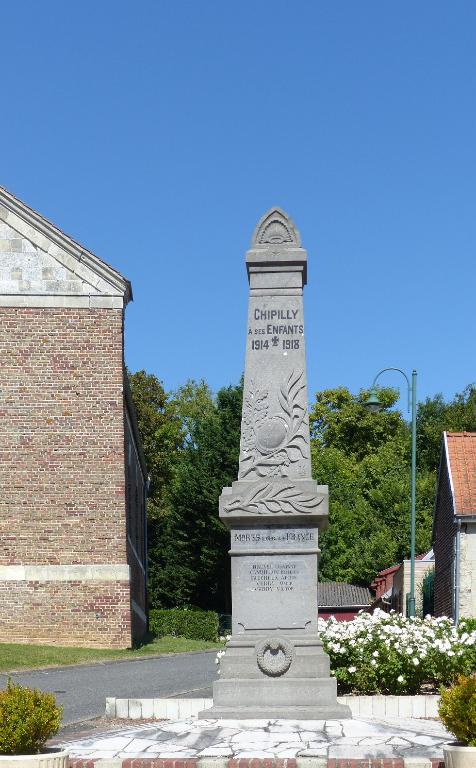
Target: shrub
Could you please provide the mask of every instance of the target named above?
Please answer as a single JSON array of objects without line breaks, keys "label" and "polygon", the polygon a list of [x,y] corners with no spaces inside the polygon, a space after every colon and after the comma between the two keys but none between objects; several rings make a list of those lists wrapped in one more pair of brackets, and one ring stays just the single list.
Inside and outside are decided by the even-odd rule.
[{"label": "shrub", "polygon": [[192,608],[175,608],[173,609],[154,609],[150,611],[150,630],[159,637],[170,635],[180,636],[191,639],[215,642],[218,638],[218,614],[213,611],[208,611]]},{"label": "shrub", "polygon": [[441,688],[441,699],[439,705],[439,715],[446,728],[453,734],[459,742],[466,746],[476,747],[476,675],[469,677],[460,676],[455,685],[448,689]]},{"label": "shrub", "polygon": [[9,755],[36,754],[41,750],[47,740],[57,732],[61,723],[62,709],[56,705],[55,697],[51,694],[14,684],[9,680],[6,690],[0,691],[0,754]]},{"label": "shrub", "polygon": [[325,620],[319,619],[319,630],[326,652],[330,655],[331,668],[338,682],[339,691],[366,694],[380,693],[393,694],[414,694],[419,692],[424,684],[437,690],[440,685],[449,685],[461,674],[471,675],[476,668],[476,632],[467,621],[462,620],[457,628],[447,617],[406,618],[393,612],[389,614],[377,609],[373,614],[362,612],[351,622],[338,622],[334,619]]}]

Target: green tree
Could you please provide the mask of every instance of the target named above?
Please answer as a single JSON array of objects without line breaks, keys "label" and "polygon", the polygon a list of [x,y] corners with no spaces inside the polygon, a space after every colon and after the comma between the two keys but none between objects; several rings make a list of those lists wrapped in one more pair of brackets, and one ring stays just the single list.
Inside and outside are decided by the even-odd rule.
[{"label": "green tree", "polygon": [[149,594],[157,580],[158,568],[163,537],[162,533],[170,506],[170,493],[180,454],[186,435],[184,422],[177,406],[170,394],[166,393],[160,380],[154,375],[142,370],[128,375],[149,476],[149,484],[147,504],[148,571],[148,582]]},{"label": "green tree", "polygon": [[436,470],[439,464],[442,435],[443,431],[476,431],[476,386],[472,384],[466,387],[463,392],[456,394],[452,401],[446,403],[442,395],[438,394],[432,398],[427,398],[424,403],[418,404],[417,423],[417,461],[419,467],[432,471]]},{"label": "green tree", "polygon": [[148,495],[148,508],[149,516],[157,516],[164,512],[169,488],[172,480],[178,452],[182,446],[185,436],[183,421],[177,405],[165,391],[162,382],[154,375],[142,370],[129,375],[129,381],[150,480]]},{"label": "green tree", "polygon": [[229,533],[218,518],[218,499],[223,487],[231,484],[237,477],[239,450],[242,393],[242,385],[222,388],[214,399],[205,383],[190,382],[177,392],[175,401],[186,428],[186,438],[178,459],[176,470],[170,490],[170,508],[162,525],[160,547],[156,550],[155,577],[149,589],[154,606],[172,607],[187,604],[224,611],[230,609],[229,582]]},{"label": "green tree", "polygon": [[[322,579],[368,584],[377,571],[408,556],[409,548],[410,448],[410,433],[408,425],[398,411],[391,410],[399,395],[391,388],[379,389],[379,396],[385,408],[378,414],[371,413],[363,406],[369,392],[363,391],[353,396],[346,388],[339,388],[318,393],[310,415],[313,474],[319,483],[328,484],[330,493],[329,527],[322,537],[322,554],[320,571]],[[434,479],[431,473],[420,471],[417,481],[417,549],[424,552],[430,545]]]}]

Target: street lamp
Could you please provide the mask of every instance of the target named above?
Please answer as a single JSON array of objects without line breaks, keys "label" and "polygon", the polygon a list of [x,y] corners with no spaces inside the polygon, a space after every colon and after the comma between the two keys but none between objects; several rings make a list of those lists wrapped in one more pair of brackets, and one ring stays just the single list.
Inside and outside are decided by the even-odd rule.
[{"label": "street lamp", "polygon": [[398,368],[389,367],[382,369],[375,377],[370,392],[369,396],[364,405],[368,410],[374,413],[379,412],[383,407],[377,393],[376,383],[381,374],[387,371],[396,371],[402,374],[407,382],[408,394],[408,412],[411,408],[412,424],[411,467],[411,526],[410,549],[410,595],[408,605],[408,613],[410,617],[415,616],[416,612],[415,587],[415,538],[416,516],[416,388],[417,374],[416,370],[412,370],[412,383],[404,371]]}]

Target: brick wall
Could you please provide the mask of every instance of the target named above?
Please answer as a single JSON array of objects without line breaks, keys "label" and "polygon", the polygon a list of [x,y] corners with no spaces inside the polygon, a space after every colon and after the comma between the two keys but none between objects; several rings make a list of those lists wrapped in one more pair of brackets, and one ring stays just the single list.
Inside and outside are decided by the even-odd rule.
[{"label": "brick wall", "polygon": [[[123,372],[123,311],[106,309],[38,308],[0,308],[0,567],[16,565],[118,565],[127,563],[126,538]],[[0,641],[54,642],[72,645],[126,646],[130,644],[130,602],[127,581],[99,581],[97,575],[85,583],[49,580],[37,583],[6,581],[0,585]]]},{"label": "brick wall", "polygon": [[129,606],[129,582],[34,581],[0,582],[0,612],[2,617],[0,635],[0,642],[18,642],[65,646],[122,648],[130,645],[131,627],[131,616]]},{"label": "brick wall", "polygon": [[454,553],[456,529],[451,491],[445,452],[443,451],[439,477],[433,535],[433,547],[435,559],[434,607],[436,616],[445,615],[453,618],[454,558]]}]

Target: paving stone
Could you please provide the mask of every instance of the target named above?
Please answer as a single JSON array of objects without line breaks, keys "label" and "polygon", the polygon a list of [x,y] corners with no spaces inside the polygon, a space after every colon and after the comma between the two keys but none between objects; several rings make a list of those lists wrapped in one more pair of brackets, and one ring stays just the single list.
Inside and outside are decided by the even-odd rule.
[{"label": "paving stone", "polygon": [[222,719],[213,721],[216,723],[218,722],[221,726],[234,728],[238,730],[260,729],[268,727],[271,723],[271,721],[267,719],[245,719],[241,720],[231,719]]},{"label": "paving stone", "polygon": [[379,736],[382,734],[384,738],[388,738],[388,733],[392,726],[384,726],[378,721],[372,720],[368,721],[360,720],[347,720],[343,727],[343,732],[345,736],[358,736],[362,737],[375,736]]},{"label": "paving stone", "polygon": [[[344,745],[355,746],[361,744],[362,740],[360,736],[346,736],[330,741],[337,745]],[[384,743],[382,741],[378,743]],[[349,750],[350,753],[353,750]]]},{"label": "paving stone", "polygon": [[386,744],[390,745],[403,746],[411,746],[411,742],[403,738],[398,736],[395,736],[388,740],[387,740]]},{"label": "paving stone", "polygon": [[129,744],[122,748],[122,751],[131,754],[146,751],[149,747],[156,748],[157,744],[153,740],[137,738],[132,740]]},{"label": "paving stone", "polygon": [[[415,735],[412,740],[413,743],[419,745],[430,746],[434,745],[436,740],[433,736],[425,735]],[[438,741],[442,741],[439,738]]]},{"label": "paving stone", "polygon": [[207,757],[211,756],[224,757],[230,757],[234,754],[230,746],[222,746],[220,747],[209,747],[200,751],[198,754],[198,757]]},{"label": "paving stone", "polygon": [[320,731],[310,730],[306,729],[306,730],[299,731],[299,735],[302,741],[315,740],[319,736],[326,740],[326,735],[324,731]]},{"label": "paving stone", "polygon": [[247,721],[240,730],[236,727],[237,721],[226,721],[228,727],[223,727],[222,721],[202,721],[190,718],[186,720],[136,725],[116,731],[97,734],[92,738],[73,740],[66,743],[71,755],[90,759],[137,756],[188,758],[198,756],[213,759],[228,758],[232,755],[247,757],[324,757],[329,753],[330,757],[353,759],[365,758],[424,757],[442,757],[442,743],[452,739],[439,722],[405,718],[397,721],[389,719],[367,721],[363,719],[348,720],[343,723],[336,721],[304,721],[300,724],[296,721],[257,721],[266,724],[258,726],[255,721]]},{"label": "paving stone", "polygon": [[310,744],[309,748],[305,749],[299,751],[297,757],[323,757],[327,758],[327,754],[328,748],[327,746],[320,746],[312,747]]},{"label": "paving stone", "polygon": [[385,743],[385,738],[383,737],[378,738],[380,737],[373,736],[375,737],[367,737],[362,739],[358,742],[359,746],[374,746],[379,745]]}]

